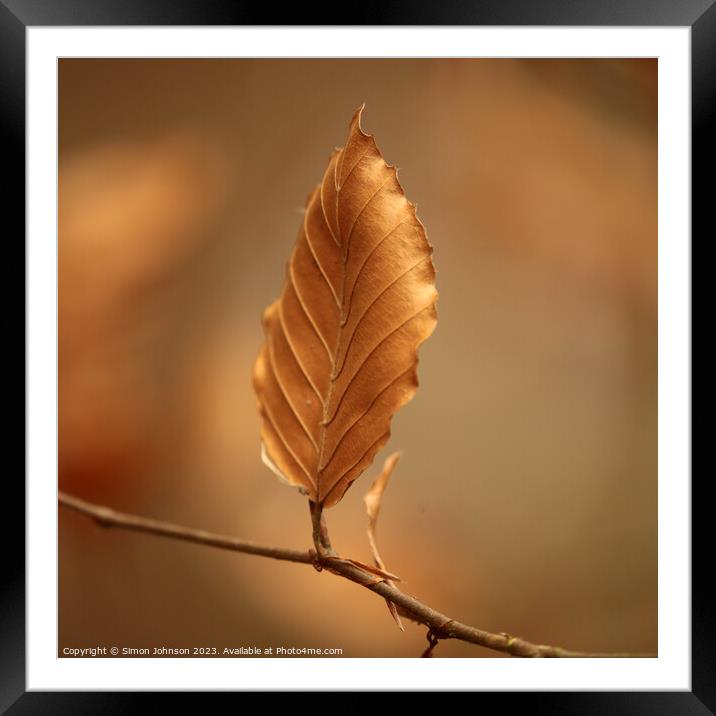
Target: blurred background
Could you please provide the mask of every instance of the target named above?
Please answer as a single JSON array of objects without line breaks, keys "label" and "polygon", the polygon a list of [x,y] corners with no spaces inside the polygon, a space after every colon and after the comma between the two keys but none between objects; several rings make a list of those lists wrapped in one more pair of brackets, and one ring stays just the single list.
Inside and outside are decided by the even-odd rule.
[{"label": "blurred background", "polygon": [[[352,113],[365,100],[363,128],[374,135],[388,163],[399,165],[401,181],[427,229],[438,274],[438,328],[420,352],[420,391],[394,419],[391,443],[327,517],[334,546],[344,555],[370,562],[363,496],[386,455],[399,448],[404,454],[384,498],[377,539],[388,568],[403,577],[405,589],[446,614],[476,626],[579,650],[657,652],[657,60],[61,60],[59,68],[59,489],[117,509],[278,545],[309,548],[310,524],[306,500],[262,466],[251,367],[262,341],[261,311],[278,295],[307,194],[320,179],[332,148],[342,145]],[[282,646],[343,648],[343,657],[417,657],[426,646],[425,629],[408,622],[405,634],[396,629],[382,600],[346,581],[300,566],[101,528],[79,515],[59,511],[59,646],[201,647]],[[499,654],[450,640],[439,644],[435,656],[499,658]]]}]

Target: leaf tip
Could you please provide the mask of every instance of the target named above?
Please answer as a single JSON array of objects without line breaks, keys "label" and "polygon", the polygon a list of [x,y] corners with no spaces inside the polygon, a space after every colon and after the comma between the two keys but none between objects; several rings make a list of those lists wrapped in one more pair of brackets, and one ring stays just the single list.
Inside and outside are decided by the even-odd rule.
[{"label": "leaf tip", "polygon": [[366,133],[362,128],[361,123],[362,115],[366,105],[365,100],[355,111],[351,121],[350,126],[351,130],[355,130],[363,136],[369,139],[372,135]]}]

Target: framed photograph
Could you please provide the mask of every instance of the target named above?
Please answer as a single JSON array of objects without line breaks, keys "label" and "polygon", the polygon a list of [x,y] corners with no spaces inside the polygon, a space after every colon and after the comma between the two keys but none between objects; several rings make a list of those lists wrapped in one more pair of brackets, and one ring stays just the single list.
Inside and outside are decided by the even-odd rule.
[{"label": "framed photograph", "polygon": [[2,596],[2,709],[12,713],[128,710],[140,692],[284,691],[475,691],[483,698],[530,698],[530,708],[549,713],[710,713],[716,703],[708,663],[714,637],[704,544],[696,535],[705,503],[691,474],[691,226],[705,200],[705,182],[690,178],[711,159],[704,146],[716,69],[716,13],[710,0],[665,7],[658,3],[487,4],[460,10],[418,3],[313,23],[310,16],[268,25],[265,11],[191,3],[27,2],[0,0],[2,103],[16,200],[8,203],[26,229],[26,481],[8,480],[10,566]]}]

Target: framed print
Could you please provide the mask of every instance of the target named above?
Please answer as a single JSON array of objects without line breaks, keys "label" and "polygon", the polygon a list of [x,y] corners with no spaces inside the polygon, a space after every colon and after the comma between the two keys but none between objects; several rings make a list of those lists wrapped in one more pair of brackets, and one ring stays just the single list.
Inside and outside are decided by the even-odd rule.
[{"label": "framed print", "polygon": [[700,511],[708,503],[691,475],[691,226],[705,202],[705,183],[691,180],[710,158],[704,147],[713,90],[715,11],[708,1],[669,7],[624,2],[610,9],[548,2],[527,10],[509,2],[460,10],[417,4],[307,25],[308,17],[270,26],[256,9],[192,4],[24,3],[2,0],[3,109],[14,183],[26,236],[26,484],[11,484],[7,504],[25,504],[25,552],[15,534],[3,597],[3,708],[13,712],[131,708],[137,692],[289,691],[475,691],[483,698],[537,698],[529,707],[554,711],[704,713],[715,708],[707,657],[713,642]]}]

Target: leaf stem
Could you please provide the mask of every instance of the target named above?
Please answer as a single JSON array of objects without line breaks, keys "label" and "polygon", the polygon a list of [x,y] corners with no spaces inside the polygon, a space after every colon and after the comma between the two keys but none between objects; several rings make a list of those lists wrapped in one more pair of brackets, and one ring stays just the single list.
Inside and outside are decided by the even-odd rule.
[{"label": "leaf stem", "polygon": [[317,553],[320,558],[332,557],[336,556],[331,544],[327,529],[325,518],[322,505],[319,503],[309,500],[309,508],[311,516],[313,542]]}]

